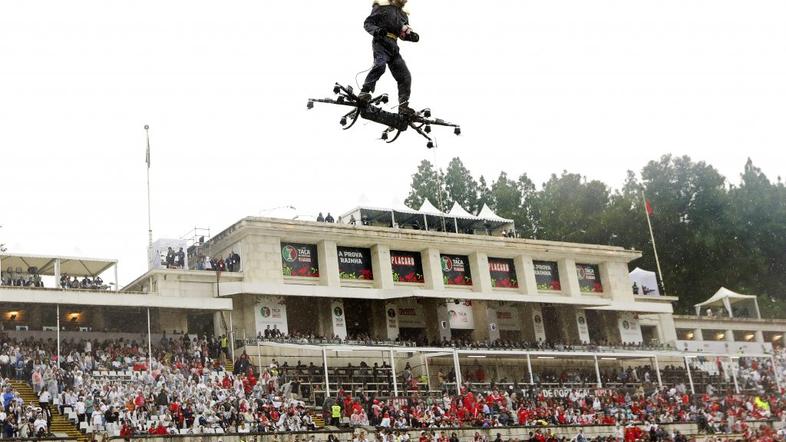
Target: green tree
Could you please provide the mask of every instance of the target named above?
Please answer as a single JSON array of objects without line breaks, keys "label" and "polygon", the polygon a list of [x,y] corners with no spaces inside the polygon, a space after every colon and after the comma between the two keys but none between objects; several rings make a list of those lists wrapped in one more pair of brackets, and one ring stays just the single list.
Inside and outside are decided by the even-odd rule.
[{"label": "green tree", "polygon": [[553,174],[549,180],[545,183],[534,205],[537,212],[539,238],[558,241],[597,243],[603,243],[608,239],[603,224],[603,215],[609,203],[610,191],[604,183],[596,180],[590,181],[578,174],[574,174],[565,171],[559,176]]},{"label": "green tree", "polygon": [[469,170],[461,162],[460,158],[457,157],[452,159],[447,168],[445,175],[445,189],[448,195],[449,200],[445,205],[449,210],[452,206],[453,202],[457,202],[461,207],[470,212],[474,212],[480,209],[477,205],[478,203],[478,184],[473,178]]},{"label": "green tree", "polygon": [[433,165],[427,160],[422,160],[417,171],[412,177],[409,194],[404,203],[409,207],[417,210],[427,198],[439,209],[445,212],[448,199],[448,195],[444,186],[445,181],[443,171],[435,169]]},{"label": "green tree", "polygon": [[522,202],[522,196],[517,182],[508,178],[506,172],[501,172],[498,178],[492,185],[491,190],[495,204],[494,211],[500,216],[506,218],[514,218],[519,212]]},{"label": "green tree", "polygon": [[494,209],[496,205],[492,192],[487,184],[487,183],[483,175],[479,176],[478,189],[478,199],[475,211],[475,214],[481,210],[484,205],[488,205],[490,208]]},{"label": "green tree", "polygon": [[[728,220],[728,201],[724,177],[715,169],[704,162],[693,162],[688,156],[676,157],[665,155],[660,160],[649,162],[642,171],[642,178],[647,198],[651,200],[654,210],[652,220],[654,234],[660,257],[664,284],[668,295],[680,296],[679,307],[688,312],[692,305],[707,297],[722,285],[732,287],[730,275],[723,271],[728,263],[728,251],[733,245],[733,233]],[[651,253],[645,248],[643,253]]]},{"label": "green tree", "polygon": [[786,221],[786,195],[782,183],[774,184],[748,159],[741,177],[741,184],[737,187],[732,187],[729,192],[731,211],[730,221],[734,228],[734,247],[729,251],[732,264],[728,269],[736,283],[732,289],[785,299],[786,285],[782,275],[786,274]]}]

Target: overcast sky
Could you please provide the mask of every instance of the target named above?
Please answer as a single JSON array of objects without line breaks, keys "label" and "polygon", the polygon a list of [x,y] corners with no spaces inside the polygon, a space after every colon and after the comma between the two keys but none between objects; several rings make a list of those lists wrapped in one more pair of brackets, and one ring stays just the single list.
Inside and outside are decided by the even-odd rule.
[{"label": "overcast sky", "polygon": [[[219,231],[247,215],[308,216],[321,211],[341,214],[362,202],[386,206],[406,196],[411,175],[423,158],[444,166],[457,155],[476,176],[496,177],[502,169],[516,176],[526,171],[538,184],[565,168],[618,187],[629,168],[638,172],[647,161],[669,152],[710,162],[735,183],[748,155],[772,178],[784,174],[786,137],[786,3],[781,0],[739,1],[717,0],[540,0],[411,0],[411,23],[423,38],[419,44],[402,43],[402,52],[414,76],[412,104],[431,107],[436,116],[462,123],[464,135],[455,138],[448,130],[438,132],[439,150],[426,151],[424,140],[409,132],[391,146],[378,141],[381,128],[368,122],[344,133],[338,125],[340,109],[325,106],[306,112],[307,97],[330,97],[333,82],[355,83],[355,74],[371,65],[370,37],[361,28],[370,7],[370,0],[232,1],[73,1],[3,0],[0,4],[0,175],[3,191],[0,206],[0,239],[12,252],[118,258],[122,285],[146,271],[147,224],[143,125],[151,125],[153,237],[177,238],[196,226]],[[377,89],[395,94],[395,84],[388,73]],[[265,210],[290,204],[298,210]]]}]

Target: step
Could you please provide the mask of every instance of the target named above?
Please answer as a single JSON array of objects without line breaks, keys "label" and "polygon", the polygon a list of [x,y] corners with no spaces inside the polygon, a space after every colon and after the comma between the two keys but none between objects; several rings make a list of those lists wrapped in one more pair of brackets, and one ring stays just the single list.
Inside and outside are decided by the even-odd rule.
[{"label": "step", "polygon": [[[73,438],[80,442],[87,442],[88,438],[83,434],[59,413],[58,407],[51,407],[52,415],[52,421],[50,427],[50,432],[55,433],[63,433],[67,434],[69,438]],[[23,381],[14,380],[9,383],[19,394],[25,402],[40,406],[37,397],[29,384]]]}]

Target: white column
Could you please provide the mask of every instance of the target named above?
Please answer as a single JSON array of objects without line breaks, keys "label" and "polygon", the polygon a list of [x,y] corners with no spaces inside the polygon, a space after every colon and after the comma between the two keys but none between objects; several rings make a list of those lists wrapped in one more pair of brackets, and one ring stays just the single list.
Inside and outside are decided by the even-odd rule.
[{"label": "white column", "polygon": [[115,291],[119,291],[119,287],[118,270],[118,265],[119,264],[115,263],[114,268]]},{"label": "white column", "polygon": [[395,367],[394,354],[392,348],[389,352],[390,361],[391,369],[391,375],[393,384],[394,392],[394,397],[398,397],[398,390]]},{"label": "white column", "polygon": [[339,276],[337,249],[337,245],[335,241],[323,240],[317,243],[317,250],[319,265],[319,284],[332,287],[339,287],[341,283]]},{"label": "white column", "polygon": [[234,332],[232,315],[232,311],[229,311],[229,333],[230,349],[230,353],[231,359],[234,365],[235,358],[234,345],[235,345],[234,340]]},{"label": "white column", "polygon": [[151,329],[150,310],[151,309],[147,308],[147,320],[148,342],[148,370],[152,375],[152,361],[153,357],[152,352],[152,340]]},{"label": "white column", "polygon": [[392,269],[390,253],[390,248],[386,245],[378,245],[371,246],[371,252],[372,266],[374,274],[374,287],[381,289],[390,289],[394,288],[394,282],[392,276]]},{"label": "white column", "polygon": [[577,273],[575,260],[566,258],[558,260],[558,268],[562,293],[572,296],[581,296],[581,293]]},{"label": "white column", "polygon": [[433,248],[429,248],[421,251],[421,256],[425,281],[425,288],[432,290],[444,290],[443,274],[441,264],[441,258],[439,249]]},{"label": "white column", "polygon": [[54,266],[54,270],[55,286],[56,288],[60,288],[61,268],[60,264],[61,264],[59,259],[55,259]]},{"label": "white column", "polygon": [[736,368],[734,362],[734,361],[731,356],[728,357],[730,365],[729,368],[731,372],[735,388],[735,393],[738,394],[740,393],[740,390],[737,377]]},{"label": "white column", "polygon": [[534,271],[534,264],[531,256],[519,255],[514,258],[514,265],[516,270],[516,274],[519,286],[519,292],[524,294],[537,295],[538,291]]},{"label": "white column", "polygon": [[[60,324],[60,312],[59,303],[56,306],[56,311],[57,319],[56,323],[57,327],[56,337],[57,341],[57,367],[60,368],[61,355]],[[59,284],[59,277],[56,282]]]},{"label": "white column", "polygon": [[593,355],[596,374],[598,388],[602,388],[602,381],[600,372],[599,368],[599,364],[597,355]]},{"label": "white column", "polygon": [[657,379],[659,387],[660,388],[664,387],[663,386],[660,372],[659,363],[657,356],[658,355],[655,355],[654,360],[654,364],[656,372]]},{"label": "white column", "polygon": [[529,353],[526,354],[527,360],[527,364],[529,373],[530,383],[532,385],[534,385],[534,376],[532,368],[531,359],[531,357]]},{"label": "white column", "polygon": [[258,364],[259,370],[260,376],[261,374],[262,365],[261,358],[261,347],[258,339],[256,340],[257,348]]},{"label": "white column", "polygon": [[478,292],[491,292],[492,289],[490,273],[487,254],[480,252],[469,254],[468,258],[472,276],[472,290]]},{"label": "white column", "polygon": [[460,367],[458,352],[454,348],[453,354],[455,377],[457,393],[459,392],[462,383]]},{"label": "white column", "polygon": [[323,363],[324,371],[325,389],[326,395],[325,397],[326,399],[330,397],[329,379],[328,370],[327,353],[325,348],[324,347],[322,351],[323,355]]},{"label": "white column", "polygon": [[688,358],[686,355],[684,358],[686,370],[687,370],[688,378],[690,384],[691,392],[691,393],[695,395],[695,390],[691,372],[690,370]]},{"label": "white column", "polygon": [[428,362],[428,355],[425,353],[421,353],[421,355],[423,363],[426,376],[428,390],[431,390],[430,374]]}]

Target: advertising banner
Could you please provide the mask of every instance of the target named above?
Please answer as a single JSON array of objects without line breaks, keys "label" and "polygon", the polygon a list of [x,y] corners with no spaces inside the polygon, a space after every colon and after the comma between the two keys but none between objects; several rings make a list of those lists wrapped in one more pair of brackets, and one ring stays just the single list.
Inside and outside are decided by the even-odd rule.
[{"label": "advertising banner", "polygon": [[420,252],[398,251],[390,250],[393,282],[413,283],[424,284],[424,278],[422,260]]},{"label": "advertising banner", "polygon": [[399,326],[397,308],[396,304],[392,302],[385,303],[386,328],[387,332],[387,339],[394,340],[398,338],[399,334]]},{"label": "advertising banner", "polygon": [[451,329],[466,329],[471,330],[475,328],[473,311],[472,308],[471,301],[462,301],[457,304],[453,302],[446,303],[449,315],[449,324]]},{"label": "advertising banner", "polygon": [[517,276],[513,259],[499,258],[495,258],[489,257],[488,260],[492,287],[503,288],[518,288]]},{"label": "advertising banner", "polygon": [[643,342],[643,338],[639,321],[635,313],[627,312],[618,312],[618,324],[622,343],[628,343],[639,344]]},{"label": "advertising banner", "polygon": [[572,397],[579,398],[583,398],[589,395],[600,397],[613,396],[616,390],[610,389],[580,388],[546,388],[542,389],[538,388],[525,388],[521,390],[523,397],[537,397],[541,396],[547,398],[567,398]]},{"label": "advertising banner", "polygon": [[542,311],[540,305],[532,305],[532,320],[535,338],[537,342],[542,342],[546,341],[546,335]]},{"label": "advertising banner", "polygon": [[343,304],[343,300],[333,300],[330,305],[333,329],[333,333],[342,339],[346,339],[347,335],[346,320],[346,315]]},{"label": "advertising banner", "polygon": [[401,328],[425,328],[426,325],[424,309],[422,305],[412,298],[404,300],[399,300],[397,303],[397,312],[398,326]]},{"label": "advertising banner", "polygon": [[496,315],[494,323],[495,322],[500,330],[511,331],[521,331],[521,324],[519,320],[519,309],[514,305],[503,305],[495,308]]},{"label": "advertising banner", "polygon": [[586,312],[581,309],[576,309],[576,322],[578,327],[578,331],[579,339],[582,344],[588,344],[590,341],[590,336],[586,316]]},{"label": "advertising banner", "polygon": [[602,293],[603,289],[601,281],[599,268],[597,265],[589,264],[578,264],[577,262],[576,267],[580,291],[584,293]]},{"label": "advertising banner", "polygon": [[365,248],[337,247],[337,252],[339,273],[340,279],[361,280],[373,280],[373,275],[371,259],[371,249]]},{"label": "advertising banner", "polygon": [[315,278],[319,277],[319,271],[317,245],[311,244],[282,243],[281,244],[281,249],[283,276],[311,277]]},{"label": "advertising banner", "polygon": [[464,286],[472,286],[472,281],[468,257],[461,255],[441,255],[441,264],[443,275],[443,281],[445,285]]},{"label": "advertising banner", "polygon": [[255,308],[255,321],[257,334],[265,335],[265,329],[277,329],[283,334],[288,334],[288,325],[287,318],[286,303],[283,297],[271,296],[259,296]]},{"label": "advertising banner", "polygon": [[543,291],[560,291],[561,287],[557,262],[547,261],[533,261],[536,281],[538,290]]}]

